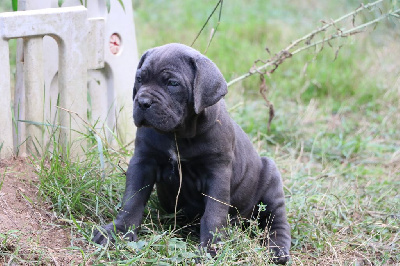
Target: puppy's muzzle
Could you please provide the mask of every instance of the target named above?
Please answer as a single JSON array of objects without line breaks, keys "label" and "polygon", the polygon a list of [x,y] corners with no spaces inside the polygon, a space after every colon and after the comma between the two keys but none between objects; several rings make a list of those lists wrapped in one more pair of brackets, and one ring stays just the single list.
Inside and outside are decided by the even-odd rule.
[{"label": "puppy's muzzle", "polygon": [[153,101],[148,97],[143,95],[139,95],[137,100],[138,102],[138,106],[139,104],[140,109],[145,110],[149,108],[150,108],[153,103]]}]

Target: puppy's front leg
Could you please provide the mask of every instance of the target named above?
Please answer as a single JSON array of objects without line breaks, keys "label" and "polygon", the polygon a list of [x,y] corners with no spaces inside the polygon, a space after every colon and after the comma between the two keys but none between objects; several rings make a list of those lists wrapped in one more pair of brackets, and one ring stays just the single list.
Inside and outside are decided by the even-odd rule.
[{"label": "puppy's front leg", "polygon": [[[230,188],[231,168],[225,166],[223,167],[215,167],[215,171],[208,177],[205,198],[205,210],[200,222],[200,234],[201,246],[205,247],[217,242],[220,241],[220,237],[214,237],[214,234],[227,224],[227,217],[230,205]],[[214,255],[215,251],[209,250],[210,254]]]},{"label": "puppy's front leg", "polygon": [[112,236],[111,232],[117,232],[126,233],[133,225],[135,228],[134,232],[127,235],[128,239],[132,241],[137,239],[137,229],[141,223],[145,206],[148,200],[155,182],[157,169],[155,161],[148,159],[141,159],[139,155],[135,155],[131,160],[126,175],[126,187],[122,203],[122,207],[114,221],[103,228],[102,232],[96,230],[92,241],[101,244],[105,244]]}]

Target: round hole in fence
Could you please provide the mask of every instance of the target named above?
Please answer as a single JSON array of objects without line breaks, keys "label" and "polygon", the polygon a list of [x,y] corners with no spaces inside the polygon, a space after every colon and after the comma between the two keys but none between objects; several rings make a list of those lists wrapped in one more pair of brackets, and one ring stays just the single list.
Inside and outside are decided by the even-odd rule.
[{"label": "round hole in fence", "polygon": [[109,47],[112,54],[116,55],[120,53],[122,49],[122,44],[120,35],[118,33],[114,33],[110,36]]}]

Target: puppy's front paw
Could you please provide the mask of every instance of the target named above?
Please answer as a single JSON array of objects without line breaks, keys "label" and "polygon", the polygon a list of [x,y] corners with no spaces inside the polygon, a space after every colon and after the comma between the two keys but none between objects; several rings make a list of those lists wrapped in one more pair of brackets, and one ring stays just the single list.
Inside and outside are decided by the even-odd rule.
[{"label": "puppy's front paw", "polygon": [[125,234],[126,230],[123,226],[120,226],[114,223],[111,223],[101,228],[94,231],[92,241],[98,244],[105,245],[110,241],[114,243],[117,233],[125,233],[124,238],[125,239],[129,241],[136,241],[136,238],[134,232],[130,231],[126,233]]},{"label": "puppy's front paw", "polygon": [[114,242],[114,237],[118,231],[116,226],[115,225],[111,223],[101,228],[96,229],[93,233],[93,236],[92,241],[98,244],[105,245],[110,241]]},{"label": "puppy's front paw", "polygon": [[278,264],[285,264],[289,261],[290,257],[289,252],[286,248],[282,247],[270,247],[271,259],[273,263]]}]

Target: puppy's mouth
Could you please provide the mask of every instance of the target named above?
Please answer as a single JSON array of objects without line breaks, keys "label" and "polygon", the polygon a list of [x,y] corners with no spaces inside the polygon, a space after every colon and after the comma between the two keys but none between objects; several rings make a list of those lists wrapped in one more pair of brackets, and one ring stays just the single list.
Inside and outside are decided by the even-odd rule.
[{"label": "puppy's mouth", "polygon": [[135,101],[133,113],[134,122],[137,127],[150,127],[155,129],[161,132],[166,132],[164,133],[172,132],[180,127],[181,122],[181,116],[177,115],[174,111],[162,104],[153,103],[150,107],[145,109],[141,108]]},{"label": "puppy's mouth", "polygon": [[134,120],[136,127],[152,127],[152,125],[147,121],[148,120],[142,119],[138,121],[135,118]]}]

